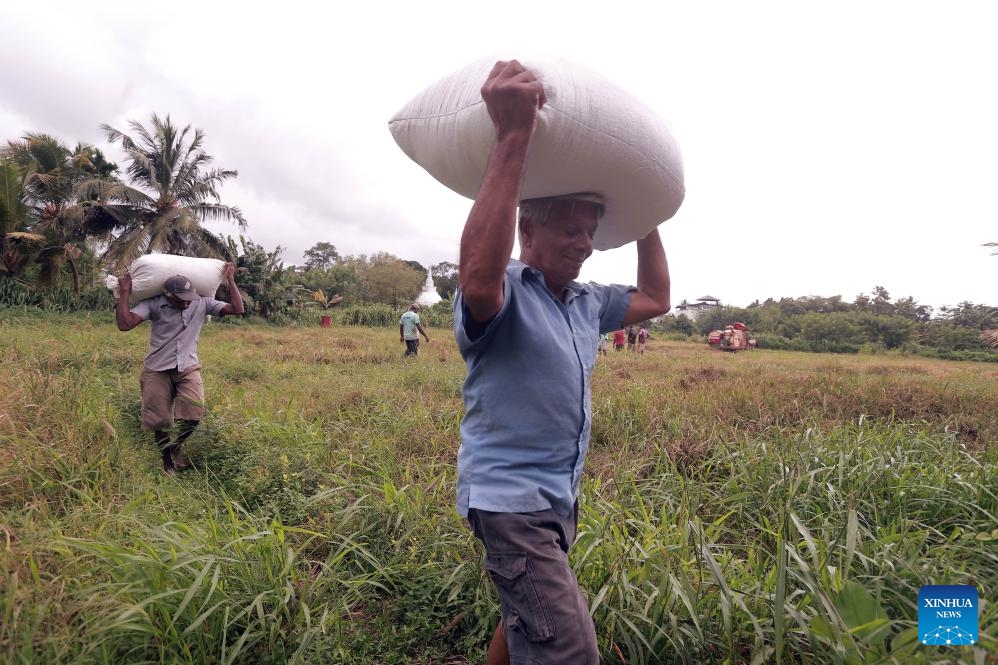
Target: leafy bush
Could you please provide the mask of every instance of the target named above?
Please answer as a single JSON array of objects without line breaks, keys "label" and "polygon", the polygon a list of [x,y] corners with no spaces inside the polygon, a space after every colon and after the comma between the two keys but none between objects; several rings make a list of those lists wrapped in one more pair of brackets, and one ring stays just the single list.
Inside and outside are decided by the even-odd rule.
[{"label": "leafy bush", "polygon": [[762,333],[754,335],[757,342],[757,348],[761,349],[778,350],[794,350],[794,345],[791,340],[784,336]]},{"label": "leafy bush", "polygon": [[115,302],[109,289],[103,288],[90,289],[82,292],[78,295],[66,288],[48,289],[37,288],[11,279],[0,279],[0,307],[10,307],[19,308],[32,307],[55,312],[102,311],[110,311],[114,309]]},{"label": "leafy bush", "polygon": [[335,322],[341,325],[350,325],[376,327],[397,326],[401,313],[386,304],[374,304],[372,305],[357,305],[335,310],[334,315]]}]

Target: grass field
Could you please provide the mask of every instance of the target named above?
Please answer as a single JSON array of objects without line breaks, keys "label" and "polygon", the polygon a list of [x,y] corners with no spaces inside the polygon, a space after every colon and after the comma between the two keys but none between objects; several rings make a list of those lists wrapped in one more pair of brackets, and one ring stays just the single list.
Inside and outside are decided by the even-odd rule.
[{"label": "grass field", "polygon": [[[70,316],[3,310],[0,318],[0,663],[478,663],[497,617],[495,594],[479,566],[480,550],[453,507],[464,367],[448,330],[433,330],[417,361],[402,361],[396,328],[295,328],[213,323],[206,327],[200,345],[210,412],[187,447],[197,469],[172,478],[162,475],[150,436],[139,431],[137,376],[148,341],[148,326],[119,334],[110,315]],[[998,663],[998,477],[998,366],[890,356],[842,356],[763,351],[727,355],[696,345],[652,340],[644,357],[612,353],[598,364],[593,381],[594,426],[573,563],[590,601],[606,663]],[[974,584],[981,596],[980,641],[975,647],[927,647],[917,644],[917,592],[924,584]]]}]

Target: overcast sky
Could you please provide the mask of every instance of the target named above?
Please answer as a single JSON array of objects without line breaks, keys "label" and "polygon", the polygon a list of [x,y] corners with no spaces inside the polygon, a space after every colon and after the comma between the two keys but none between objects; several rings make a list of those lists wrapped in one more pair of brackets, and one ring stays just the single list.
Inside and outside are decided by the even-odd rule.
[{"label": "overcast sky", "polygon": [[[7,3],[0,19],[0,141],[31,132],[48,132],[68,144],[90,142],[124,165],[98,129],[103,122],[126,131],[129,119],[147,123],[153,112],[202,129],[217,166],[239,170],[238,180],[225,186],[223,200],[244,210],[249,236],[269,250],[284,246],[285,263],[301,263],[303,252],[320,240],[333,243],[342,254],[390,253],[425,264],[456,260],[461,230],[471,202],[441,186],[397,148],[388,130],[387,120],[425,85],[486,56],[554,55],[578,62],[606,76],[669,119],[684,154],[687,197],[677,216],[660,227],[672,269],[674,303],[710,295],[737,307],[768,298],[841,295],[847,302],[882,285],[895,300],[907,296],[937,308],[966,300],[998,306],[998,259],[984,243],[998,240],[998,27],[987,2],[657,2],[592,2],[254,3],[178,1],[164,4],[113,1],[83,2]],[[583,269],[582,280],[634,283],[636,253],[633,245],[595,254]],[[236,235],[235,226],[212,224],[214,231]]]}]

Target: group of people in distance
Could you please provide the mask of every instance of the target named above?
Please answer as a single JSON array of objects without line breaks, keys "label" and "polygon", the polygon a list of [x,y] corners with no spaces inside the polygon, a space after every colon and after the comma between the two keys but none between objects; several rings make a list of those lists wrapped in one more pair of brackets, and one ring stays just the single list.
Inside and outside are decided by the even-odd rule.
[{"label": "group of people in distance", "polygon": [[[579,518],[579,489],[592,426],[591,377],[598,353],[606,353],[607,334],[614,331],[614,348],[643,351],[648,332],[637,325],[670,310],[670,277],[666,255],[657,229],[637,241],[636,287],[576,282],[593,249],[593,239],[606,204],[597,192],[581,192],[540,199],[519,199],[528,151],[546,98],[542,83],[517,60],[497,62],[480,91],[497,133],[480,189],[465,224],[460,245],[459,286],[454,305],[454,336],[467,368],[457,464],[456,508],[485,550],[482,564],[497,589],[501,615],[486,652],[487,664],[525,663],[585,665],[599,663],[596,632],[584,594],[567,558],[576,537]],[[229,263],[224,274],[231,303],[198,294],[184,276],[169,279],[163,294],[128,307],[131,279],[123,276],[116,314],[119,330],[130,330],[146,320],[152,321],[151,347],[142,371],[142,429],[152,432],[161,452],[164,470],[171,473],[187,464],[180,448],[204,415],[204,395],[196,344],[205,317],[243,313],[243,304]],[[398,323],[407,356],[417,354],[420,334],[429,341],[414,304]],[[520,244],[519,260],[511,258],[516,234]],[[171,433],[175,417],[180,422],[175,436]]]},{"label": "group of people in distance", "polygon": [[[619,329],[612,332],[614,351],[623,351],[625,348],[625,341],[627,351],[643,354],[645,350],[649,332],[644,326],[639,326],[631,325],[624,329]],[[601,333],[599,337],[598,348],[599,355],[607,355],[607,351],[609,340],[609,333]]]}]

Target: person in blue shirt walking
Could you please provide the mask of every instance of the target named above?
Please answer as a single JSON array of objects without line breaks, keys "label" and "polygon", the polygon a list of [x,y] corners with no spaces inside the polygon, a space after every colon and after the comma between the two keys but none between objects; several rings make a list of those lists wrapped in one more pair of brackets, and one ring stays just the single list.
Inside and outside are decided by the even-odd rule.
[{"label": "person in blue shirt walking", "polygon": [[[498,135],[481,186],[465,225],[460,246],[459,289],[455,302],[455,338],[468,369],[463,391],[465,407],[458,458],[457,507],[486,549],[483,565],[498,590],[502,616],[488,648],[487,663],[598,663],[595,629],[584,596],[568,563],[568,553],[577,533],[579,484],[589,444],[591,425],[591,375],[595,363],[598,335],[663,314],[670,309],[670,279],[665,251],[656,229],[637,242],[637,287],[585,284],[574,281],[593,250],[592,241],[605,205],[597,192],[520,201],[520,188],[538,110],[546,102],[542,84],[516,60],[496,63],[481,91]],[[510,259],[518,227],[520,260]]]},{"label": "person in blue shirt walking", "polygon": [[406,350],[403,357],[418,356],[419,338],[421,333],[429,344],[430,339],[421,325],[421,321],[418,313],[420,308],[417,303],[413,303],[410,307],[400,318],[399,323],[400,341],[406,345]]}]

